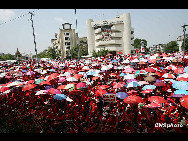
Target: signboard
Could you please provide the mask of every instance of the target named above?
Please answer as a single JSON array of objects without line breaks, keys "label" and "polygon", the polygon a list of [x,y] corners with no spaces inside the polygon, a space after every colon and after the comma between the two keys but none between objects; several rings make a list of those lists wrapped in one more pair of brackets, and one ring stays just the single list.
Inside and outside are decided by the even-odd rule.
[{"label": "signboard", "polygon": [[143,46],[141,46],[141,52],[145,52],[145,47]]},{"label": "signboard", "polygon": [[103,94],[103,102],[116,102],[116,94]]},{"label": "signboard", "polygon": [[106,26],[102,26],[101,28],[102,34],[102,41],[110,41],[111,39],[111,26],[107,25]]}]

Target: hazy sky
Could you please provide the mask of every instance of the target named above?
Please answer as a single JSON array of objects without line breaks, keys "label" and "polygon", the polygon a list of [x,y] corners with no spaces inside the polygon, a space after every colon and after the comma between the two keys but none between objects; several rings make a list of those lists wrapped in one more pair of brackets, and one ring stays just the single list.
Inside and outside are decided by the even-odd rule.
[{"label": "hazy sky", "polygon": [[[140,38],[148,40],[148,46],[161,43],[167,43],[172,40],[176,40],[178,36],[183,34],[182,27],[183,23],[188,24],[188,9],[77,9],[78,31],[79,37],[87,36],[86,21],[88,19],[93,19],[94,21],[111,19],[115,18],[116,15],[120,15],[124,13],[131,13],[131,25],[134,29],[134,38]],[[7,53],[15,54],[17,47],[21,53],[30,53],[30,51],[35,54],[32,31],[31,23],[30,19],[30,15],[26,15],[22,17],[12,21],[5,24],[1,24],[5,22],[28,13],[30,11],[37,10],[35,9],[0,9],[0,48],[0,52]],[[38,53],[51,46],[51,39],[54,38],[55,33],[59,33],[59,28],[62,28],[62,23],[68,22],[72,24],[72,28],[75,28],[75,18],[74,9],[40,9],[35,12],[35,16],[33,17],[35,30],[37,47]]]}]

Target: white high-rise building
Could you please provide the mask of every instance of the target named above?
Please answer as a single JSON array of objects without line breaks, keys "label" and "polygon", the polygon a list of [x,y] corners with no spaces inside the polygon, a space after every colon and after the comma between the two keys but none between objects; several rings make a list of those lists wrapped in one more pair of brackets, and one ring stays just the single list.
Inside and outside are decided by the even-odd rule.
[{"label": "white high-rise building", "polygon": [[88,52],[89,56],[92,56],[93,49],[95,51],[97,51],[101,49],[108,49],[110,53],[115,54],[118,52],[122,52],[125,55],[130,54],[134,47],[132,46],[134,42],[134,30],[131,26],[131,22],[130,13],[124,13],[123,15],[119,15],[112,19],[101,21],[95,21],[95,23],[92,19],[88,19],[87,22],[87,32],[88,48]]}]

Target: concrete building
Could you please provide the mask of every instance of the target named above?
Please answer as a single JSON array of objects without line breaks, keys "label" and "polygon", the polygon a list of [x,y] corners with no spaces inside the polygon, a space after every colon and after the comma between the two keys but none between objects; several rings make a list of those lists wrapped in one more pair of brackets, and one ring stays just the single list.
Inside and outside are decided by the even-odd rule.
[{"label": "concrete building", "polygon": [[95,23],[92,19],[88,19],[86,23],[87,25],[87,32],[88,48],[88,52],[89,56],[92,56],[93,49],[95,51],[97,51],[101,49],[108,49],[112,54],[116,54],[117,52],[121,52],[126,55],[126,54],[130,54],[131,52],[134,48],[132,45],[134,44],[134,30],[131,26],[131,22],[130,13],[124,13],[123,15],[119,15],[112,19],[101,21],[95,21]]},{"label": "concrete building", "polygon": [[55,39],[51,39],[52,47],[56,49],[61,51],[61,58],[65,58],[67,57],[66,55],[66,51],[70,51],[71,47],[77,46],[76,45],[77,38],[75,31],[75,29],[71,29],[71,24],[69,23],[65,23],[61,25],[63,26],[62,30],[61,27],[59,30],[59,34],[55,33]]},{"label": "concrete building", "polygon": [[[180,36],[177,38],[177,43],[179,47],[179,52],[182,52],[183,50],[183,46],[182,48],[184,37],[184,35]],[[188,38],[188,34],[185,34],[185,38]]]},{"label": "concrete building", "polygon": [[164,50],[164,49],[166,45],[166,44],[160,44],[156,45],[153,45],[153,47],[149,47],[150,54],[151,53],[162,52],[163,54]]}]

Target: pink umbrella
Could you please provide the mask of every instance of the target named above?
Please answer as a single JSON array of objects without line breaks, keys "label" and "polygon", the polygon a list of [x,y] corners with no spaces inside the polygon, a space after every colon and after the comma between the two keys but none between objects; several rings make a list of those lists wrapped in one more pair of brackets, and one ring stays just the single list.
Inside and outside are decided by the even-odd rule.
[{"label": "pink umbrella", "polygon": [[86,83],[83,83],[81,82],[77,84],[76,87],[79,88],[87,87]]},{"label": "pink umbrella", "polygon": [[141,97],[135,95],[131,95],[129,96],[124,99],[124,103],[131,104],[137,104],[143,101]]},{"label": "pink umbrella", "polygon": [[26,75],[31,75],[36,74],[32,71],[28,71],[27,73],[26,71]]},{"label": "pink umbrella", "polygon": [[124,68],[126,69],[122,72],[129,73],[130,73],[134,71],[134,69],[132,68]]},{"label": "pink umbrella", "polygon": [[176,77],[172,74],[166,73],[161,77],[172,79],[174,79]]},{"label": "pink umbrella", "polygon": [[63,77],[59,77],[58,83],[59,82],[60,83],[65,81],[67,80]]},{"label": "pink umbrella", "polygon": [[49,94],[61,94],[61,93],[58,89],[50,88],[48,91]]},{"label": "pink umbrella", "polygon": [[112,87],[115,88],[120,88],[124,86],[124,84],[118,83],[117,83]]},{"label": "pink umbrella", "polygon": [[149,104],[148,104],[142,107],[149,108],[153,109],[151,108],[157,108],[161,107],[161,104],[155,103],[157,102],[153,102]]}]

